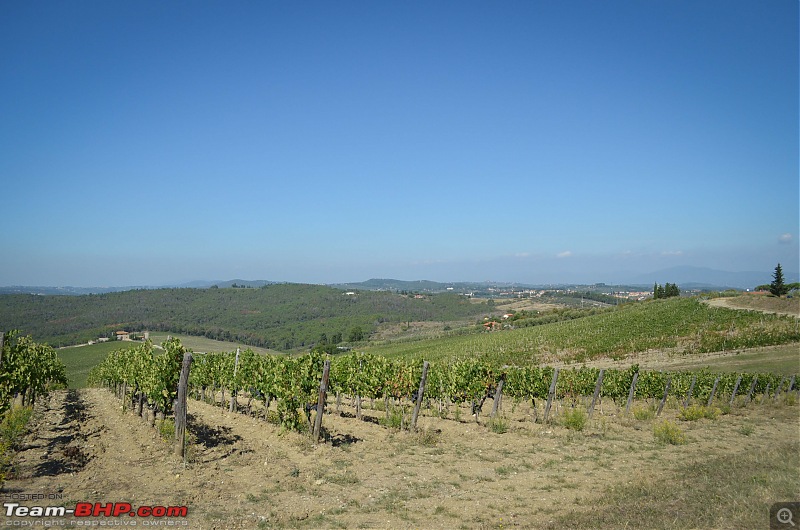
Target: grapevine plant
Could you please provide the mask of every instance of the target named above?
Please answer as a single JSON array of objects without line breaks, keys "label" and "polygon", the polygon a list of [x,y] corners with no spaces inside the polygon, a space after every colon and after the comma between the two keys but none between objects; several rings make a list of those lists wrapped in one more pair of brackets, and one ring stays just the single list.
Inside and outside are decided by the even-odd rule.
[{"label": "grapevine plant", "polygon": [[23,405],[33,404],[38,396],[46,394],[49,389],[67,386],[66,369],[58,357],[56,351],[49,345],[34,342],[30,336],[22,336],[16,331],[6,332],[0,359],[0,414],[9,409],[14,398],[20,395]]},{"label": "grapevine plant", "polygon": [[[236,352],[196,355],[190,374],[190,385],[196,389],[228,390],[234,397],[242,391],[262,401],[266,409],[275,399],[278,419],[283,427],[290,430],[305,430],[310,423],[310,412],[315,406],[326,353],[314,352],[295,357],[260,355],[244,349],[236,363]],[[425,397],[455,404],[472,403],[474,413],[503,379],[503,394],[515,400],[533,401],[547,398],[554,371],[552,367],[534,365],[520,366],[499,365],[480,358],[471,357],[430,364]],[[738,381],[737,394],[773,392],[790,389],[791,379],[773,374],[715,373],[708,371],[648,371],[635,365],[625,369],[605,369],[600,395],[621,403],[627,399],[634,377],[638,372],[635,399],[661,399],[669,381],[669,395],[682,400],[692,388],[692,398],[699,400],[708,400],[716,383],[716,396],[731,395]],[[372,354],[359,352],[332,358],[328,391],[373,399],[413,400],[420,384],[422,361],[394,360]],[[127,384],[143,390],[150,401],[165,410],[174,395],[183,348],[177,340],[164,344],[164,355],[155,355],[149,342],[135,349],[113,352],[91,372],[90,381],[110,385]],[[555,396],[559,398],[593,395],[599,374],[598,367],[560,368]]]}]

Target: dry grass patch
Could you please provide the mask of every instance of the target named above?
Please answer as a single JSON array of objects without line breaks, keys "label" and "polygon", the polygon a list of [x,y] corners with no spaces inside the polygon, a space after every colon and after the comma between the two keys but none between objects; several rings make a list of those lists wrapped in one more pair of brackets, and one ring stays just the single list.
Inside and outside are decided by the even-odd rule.
[{"label": "dry grass patch", "polygon": [[651,477],[635,478],[632,483],[613,486],[599,499],[583,510],[564,515],[549,524],[546,528],[594,529],[599,528],[647,528],[651,529],[698,528],[769,528],[769,507],[778,500],[795,499],[800,491],[800,476],[796,473],[800,460],[800,442],[796,440],[778,440],[734,455],[710,456],[706,458],[694,456],[656,480]]}]

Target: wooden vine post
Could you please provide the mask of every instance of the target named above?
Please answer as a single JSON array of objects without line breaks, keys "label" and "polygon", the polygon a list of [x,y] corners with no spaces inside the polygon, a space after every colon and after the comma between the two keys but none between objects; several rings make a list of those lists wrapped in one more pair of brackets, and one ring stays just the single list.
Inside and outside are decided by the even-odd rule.
[{"label": "wooden vine post", "polygon": [[555,368],[552,379],[551,384],[549,388],[547,401],[545,409],[544,417],[544,421],[547,422],[549,415],[553,399],[555,395],[557,386],[557,382],[559,373],[559,368]]},{"label": "wooden vine post", "polygon": [[[232,387],[229,408],[229,412],[235,412],[236,408],[237,389]],[[237,374],[240,355],[240,349],[241,348],[237,347],[235,360],[234,373],[233,372],[234,386],[235,388],[235,379]]]},{"label": "wooden vine post", "polygon": [[747,405],[751,400],[755,390],[757,384],[758,378],[757,374],[753,379],[746,399],[745,401],[745,405]]},{"label": "wooden vine post", "polygon": [[329,378],[330,364],[330,360],[325,360],[324,364],[322,377],[320,385],[313,434],[313,441],[318,443],[320,435],[322,423],[322,418],[324,411]]},{"label": "wooden vine post", "polygon": [[144,392],[137,386],[137,403],[135,411],[136,415],[141,416],[142,416],[142,412],[144,403]]},{"label": "wooden vine post", "polygon": [[741,383],[742,377],[743,376],[739,375],[735,383],[731,398],[729,404],[729,405],[733,406],[738,390],[738,389]]},{"label": "wooden vine post", "polygon": [[588,417],[590,418],[592,417],[595,405],[600,395],[601,390],[605,371],[604,369],[601,369],[599,373],[592,401],[589,407],[588,412]]},{"label": "wooden vine post", "polygon": [[688,406],[690,401],[693,394],[694,388],[696,384],[697,378],[696,374],[694,375],[693,375],[691,384],[686,397],[683,404],[683,408],[689,407]]},{"label": "wooden vine post", "polygon": [[411,422],[411,428],[416,430],[416,425],[419,412],[423,398],[426,385],[427,374],[429,367],[429,361],[424,361],[421,379],[419,389],[417,394],[417,398],[412,415]]},{"label": "wooden vine post", "polygon": [[715,378],[714,386],[713,384],[712,390],[707,403],[707,406],[711,406],[712,403],[720,380],[720,375]]},{"label": "wooden vine post", "polygon": [[671,384],[671,377],[669,377],[666,384],[664,394],[662,399],[657,410],[656,416],[659,416],[662,411],[667,399]]},{"label": "wooden vine post", "polygon": [[5,334],[4,332],[0,331],[0,367],[2,367],[3,351],[4,346]]},{"label": "wooden vine post", "polygon": [[[361,420],[362,418],[362,401],[360,393],[360,389],[355,397],[356,419]],[[363,361],[359,359],[359,374],[363,373],[362,368]]]},{"label": "wooden vine post", "polygon": [[639,375],[638,371],[634,373],[631,385],[625,411],[627,413],[629,412],[632,401],[635,394],[635,391]]},{"label": "wooden vine post", "polygon": [[185,449],[185,435],[187,410],[186,405],[187,391],[192,354],[188,352],[184,354],[180,375],[178,388],[177,399],[175,406],[175,455],[183,458]]},{"label": "wooden vine post", "polygon": [[777,401],[784,383],[786,379],[786,376],[783,376],[781,379],[780,383],[779,383],[774,396],[774,400]]},{"label": "wooden vine post", "polygon": [[490,417],[494,417],[498,410],[502,397],[502,389],[504,384],[505,376],[504,374],[499,380],[497,384],[492,411],[491,412]]}]

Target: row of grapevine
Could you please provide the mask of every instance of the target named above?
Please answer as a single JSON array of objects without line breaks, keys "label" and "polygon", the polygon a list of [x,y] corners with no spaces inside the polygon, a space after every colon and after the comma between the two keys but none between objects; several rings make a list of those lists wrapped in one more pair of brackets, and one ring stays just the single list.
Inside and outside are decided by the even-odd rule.
[{"label": "row of grapevine", "polygon": [[[281,424],[290,429],[299,429],[310,420],[309,404],[315,402],[325,359],[324,354],[314,352],[297,357],[263,356],[247,351],[195,355],[188,384],[200,395],[222,392],[224,403],[226,394],[236,396],[243,392],[251,399],[259,399],[267,409],[273,400],[277,400],[277,413]],[[448,362],[432,363],[427,376],[426,398],[454,404],[467,403],[480,407],[502,379],[504,395],[517,401],[546,399],[555,368],[543,366],[496,366],[479,359],[461,359]],[[605,369],[600,395],[621,402],[626,399],[635,374],[639,373],[635,393],[636,399],[661,399],[669,381],[669,395],[682,399],[691,389],[694,399],[707,400],[713,391],[719,396],[732,394],[737,383],[740,395],[746,389],[758,394],[790,389],[790,380],[774,374],[738,374],[734,373],[645,371],[635,365],[627,369]],[[367,353],[354,353],[332,359],[329,387],[331,393],[374,399],[413,399],[421,379],[422,361],[392,360]],[[153,357],[150,345],[113,353],[93,373],[93,380],[118,385],[122,383],[141,391],[153,401],[161,403],[165,411],[174,393],[180,362],[180,342],[165,345],[168,355]],[[560,370],[555,398],[592,396],[600,372],[597,368],[580,367]],[[166,379],[163,371],[167,365],[175,372]],[[162,357],[169,357],[169,361],[157,361]],[[142,362],[151,368],[142,369]]]},{"label": "row of grapevine", "polygon": [[49,345],[34,342],[30,336],[22,336],[16,331],[11,331],[7,333],[0,333],[0,413],[6,411],[18,395],[23,405],[33,404],[37,396],[44,394],[50,389],[56,387],[63,387],[67,385],[66,369],[58,357],[56,351]]},{"label": "row of grapevine", "polygon": [[318,389],[323,367],[324,359],[322,354],[312,353],[300,357],[270,356],[260,356],[248,349],[241,352],[196,355],[190,372],[189,385],[204,394],[208,390],[213,392],[222,391],[224,400],[225,389],[235,396],[241,390],[247,391],[251,396],[258,396],[268,407],[271,400],[277,400],[277,413],[282,425],[293,430],[299,430],[303,424],[304,412],[307,412],[306,404],[313,400],[314,394]]},{"label": "row of grapevine", "polygon": [[104,385],[113,387],[122,394],[130,390],[137,401],[137,413],[141,414],[145,405],[156,413],[165,415],[171,411],[173,399],[175,398],[182,359],[185,350],[178,339],[169,339],[162,344],[163,353],[157,354],[150,340],[133,348],[116,350],[112,352],[100,363],[93,368],[88,376],[89,385]]}]

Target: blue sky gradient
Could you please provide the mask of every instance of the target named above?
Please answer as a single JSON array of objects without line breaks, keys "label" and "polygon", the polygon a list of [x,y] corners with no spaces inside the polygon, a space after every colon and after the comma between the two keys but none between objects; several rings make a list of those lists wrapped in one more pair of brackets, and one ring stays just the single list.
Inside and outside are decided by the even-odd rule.
[{"label": "blue sky gradient", "polygon": [[447,281],[596,282],[683,264],[733,271],[785,269],[797,272],[800,191],[798,183],[798,4],[795,0],[751,1],[614,1],[608,2],[98,2],[4,2],[0,7],[0,170],[2,185],[0,285],[157,285],[201,279],[239,278],[328,283],[383,277]]}]

